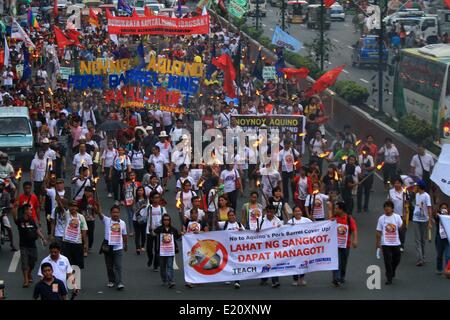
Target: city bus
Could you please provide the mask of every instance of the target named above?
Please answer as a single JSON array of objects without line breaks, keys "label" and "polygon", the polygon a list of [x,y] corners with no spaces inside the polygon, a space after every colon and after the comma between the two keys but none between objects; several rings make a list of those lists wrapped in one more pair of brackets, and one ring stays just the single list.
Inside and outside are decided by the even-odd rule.
[{"label": "city bus", "polygon": [[450,123],[450,79],[448,74],[450,62],[450,44],[434,44],[419,48],[404,49],[400,51],[399,63],[396,68],[394,87],[394,109],[397,119],[408,113],[411,113],[431,124],[439,134],[442,143],[450,143],[450,138],[448,132],[448,127]]}]

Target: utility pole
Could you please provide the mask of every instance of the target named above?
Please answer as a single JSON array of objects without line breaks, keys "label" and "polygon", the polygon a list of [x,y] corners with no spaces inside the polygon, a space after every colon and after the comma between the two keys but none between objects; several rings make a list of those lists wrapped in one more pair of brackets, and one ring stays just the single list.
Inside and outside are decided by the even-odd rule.
[{"label": "utility pole", "polygon": [[259,17],[260,13],[259,10],[260,12],[259,7],[259,0],[256,0],[256,13],[255,11],[256,17],[256,30],[259,30]]},{"label": "utility pole", "polygon": [[321,0],[320,3],[321,4],[320,11],[320,68],[322,72],[324,69],[324,21],[325,13],[324,0]]},{"label": "utility pole", "polygon": [[384,99],[383,96],[384,90],[383,86],[384,68],[384,62],[383,58],[384,54],[384,42],[385,26],[383,22],[384,16],[387,9],[387,5],[386,0],[378,0],[378,3],[380,11],[379,23],[380,23],[379,27],[378,40],[378,56],[379,54],[378,63],[378,105],[379,103],[378,109],[378,113],[380,116],[384,115],[383,106]]},{"label": "utility pole", "polygon": [[280,22],[282,22],[282,26],[281,27],[284,32],[286,27],[285,22],[285,13],[286,9],[285,4],[285,0],[280,0],[282,1],[281,6],[281,10],[282,18],[281,16],[282,21]]}]

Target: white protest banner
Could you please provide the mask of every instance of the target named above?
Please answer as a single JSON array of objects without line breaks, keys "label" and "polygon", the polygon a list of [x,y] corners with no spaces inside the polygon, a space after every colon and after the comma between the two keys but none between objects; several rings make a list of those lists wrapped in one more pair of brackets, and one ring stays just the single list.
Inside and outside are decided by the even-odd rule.
[{"label": "white protest banner", "polygon": [[75,74],[75,68],[71,67],[60,67],[60,72],[62,80],[63,79],[69,79],[69,76]]},{"label": "white protest banner", "polygon": [[264,230],[259,232],[249,231],[219,231],[196,234],[184,234],[183,239],[183,257],[185,281],[191,283],[200,283],[233,281],[302,274],[317,271],[338,270],[337,224],[335,220],[295,225],[285,225],[281,227]]},{"label": "white protest banner", "polygon": [[[447,238],[448,241],[450,246],[450,237],[447,235],[450,235],[450,216],[446,215],[439,215],[440,226],[442,226],[445,232],[444,233]],[[442,229],[438,230],[441,235],[442,235]]]},{"label": "white protest banner", "polygon": [[433,169],[430,179],[437,184],[444,194],[450,195],[450,144],[444,144],[442,147],[441,153],[437,162]]},{"label": "white protest banner", "polygon": [[275,66],[265,66],[263,67],[262,76],[265,82],[266,82],[270,80],[277,80],[277,75]]}]

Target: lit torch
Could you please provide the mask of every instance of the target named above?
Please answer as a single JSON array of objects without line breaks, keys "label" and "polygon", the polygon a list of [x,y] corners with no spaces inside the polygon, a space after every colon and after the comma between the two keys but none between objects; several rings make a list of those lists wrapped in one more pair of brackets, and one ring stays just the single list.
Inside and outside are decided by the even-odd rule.
[{"label": "lit torch", "polygon": [[305,134],[307,133],[301,132],[303,133],[299,133],[298,136],[302,137],[307,135]]},{"label": "lit torch", "polygon": [[176,203],[176,207],[179,209],[181,209],[182,204],[181,199],[178,199]]},{"label": "lit torch", "polygon": [[346,155],[342,156],[341,159],[342,161],[346,161],[348,158],[348,156]]},{"label": "lit torch", "polygon": [[363,141],[361,140],[357,140],[355,144],[355,146],[357,146]]},{"label": "lit torch", "polygon": [[256,180],[256,187],[258,187],[259,188],[261,184],[260,180]]},{"label": "lit torch", "polygon": [[19,169],[15,177],[16,180],[20,180],[22,176],[22,168],[19,168]]},{"label": "lit torch", "polygon": [[330,151],[327,151],[327,152],[319,154],[319,158],[323,158],[327,157],[330,153]]},{"label": "lit torch", "polygon": [[335,171],[334,176],[334,180],[339,181],[339,175],[337,171]]},{"label": "lit torch", "polygon": [[384,164],[384,162],[382,162],[382,163],[376,166],[377,170],[381,170],[383,168]]},{"label": "lit torch", "polygon": [[315,195],[316,195],[320,192],[319,191],[317,188],[316,190],[314,190],[312,194]]}]

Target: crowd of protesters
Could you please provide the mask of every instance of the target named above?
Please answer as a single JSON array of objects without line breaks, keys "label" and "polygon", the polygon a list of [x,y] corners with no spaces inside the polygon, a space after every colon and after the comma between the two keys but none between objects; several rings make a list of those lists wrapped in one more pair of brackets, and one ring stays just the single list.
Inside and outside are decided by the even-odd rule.
[{"label": "crowd of protesters", "polygon": [[[58,52],[61,65],[73,63],[73,59],[93,60],[97,58],[115,59],[133,57],[139,37],[120,38],[117,44],[109,38],[104,25],[99,28],[84,26],[82,30],[82,49],[58,50],[48,27],[31,31],[30,35],[38,50],[32,61],[32,76],[20,80],[16,68],[24,60],[22,42],[9,42],[10,65],[4,66],[3,83],[0,92],[0,106],[28,106],[37,150],[31,164],[29,181],[21,181],[17,176],[18,165],[3,152],[0,156],[0,200],[4,216],[11,216],[17,226],[25,288],[32,283],[38,257],[36,240],[50,243],[50,253],[38,268],[42,280],[35,288],[34,298],[67,298],[67,280],[73,281],[72,264],[90,271],[85,259],[101,243],[100,252],[104,255],[109,287],[123,290],[125,281],[122,262],[130,246],[137,255],[147,254],[147,267],[160,272],[162,281],[170,288],[175,286],[173,270],[175,251],[170,256],[160,256],[161,239],[177,242],[183,234],[227,230],[262,230],[287,224],[307,223],[331,219],[349,227],[348,241],[339,251],[339,270],[333,271],[332,284],[338,287],[344,285],[350,249],[358,246],[358,216],[374,207],[385,210],[376,227],[376,246],[383,254],[386,270],[386,284],[391,284],[405,247],[407,225],[413,228],[418,266],[425,265],[425,244],[429,231],[436,222],[436,271],[449,275],[450,250],[446,235],[439,223],[438,214],[448,215],[448,203],[432,204],[430,173],[434,165],[434,159],[420,145],[408,168],[399,168],[400,154],[390,138],[377,147],[373,136],[359,137],[348,124],[332,137],[326,134],[326,107],[319,95],[307,96],[308,86],[292,80],[288,85],[271,81],[264,83],[254,78],[252,58],[248,50],[240,50],[238,44],[247,41],[238,33],[232,32],[217,19],[211,19],[211,36],[156,37],[157,41],[147,38],[144,47],[146,62],[154,55],[185,61],[199,60],[208,65],[212,55],[229,54],[234,61],[239,60],[240,83],[235,83],[239,99],[227,99],[222,89],[223,74],[218,69],[201,85],[200,96],[189,101],[183,114],[133,108],[122,108],[118,102],[107,103],[101,90],[68,90],[67,83],[57,73],[51,53]],[[208,163],[194,165],[190,154],[175,145],[188,143],[194,120],[202,121],[203,129],[218,128],[225,134],[242,130],[236,123],[235,114],[259,115],[283,114],[304,115],[306,120],[304,148],[290,131],[280,136],[279,171],[260,164]],[[386,200],[383,206],[371,202],[376,171],[384,177]],[[417,177],[415,188],[406,190],[401,174]],[[17,250],[14,240],[15,228],[9,223],[5,223],[12,250]],[[105,231],[102,239],[94,239],[94,231],[100,220]],[[305,274],[293,277],[293,285],[306,285]],[[384,235],[393,224],[397,236],[388,238]],[[107,122],[121,124],[122,129],[108,130]],[[280,286],[279,278],[271,278],[273,288]],[[59,291],[48,292],[46,285],[56,286]],[[107,194],[106,201],[99,201],[99,192]],[[214,158],[224,154],[224,150],[215,150]],[[180,220],[181,228],[175,228],[174,219]],[[175,202],[176,210],[169,209],[167,204]],[[235,281],[234,288],[240,288],[241,283]]]}]

